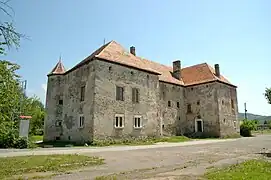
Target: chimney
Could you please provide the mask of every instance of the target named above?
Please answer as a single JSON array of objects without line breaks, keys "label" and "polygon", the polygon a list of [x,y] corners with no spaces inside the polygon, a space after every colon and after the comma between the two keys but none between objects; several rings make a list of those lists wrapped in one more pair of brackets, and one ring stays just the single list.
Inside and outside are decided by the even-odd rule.
[{"label": "chimney", "polygon": [[220,77],[220,73],[219,64],[216,64],[214,65],[215,69],[215,75],[218,77]]},{"label": "chimney", "polygon": [[177,60],[173,62],[173,77],[180,80],[181,78],[181,64],[180,60]]},{"label": "chimney", "polygon": [[136,55],[135,48],[136,47],[132,46],[130,48],[130,53],[134,55],[135,57]]}]

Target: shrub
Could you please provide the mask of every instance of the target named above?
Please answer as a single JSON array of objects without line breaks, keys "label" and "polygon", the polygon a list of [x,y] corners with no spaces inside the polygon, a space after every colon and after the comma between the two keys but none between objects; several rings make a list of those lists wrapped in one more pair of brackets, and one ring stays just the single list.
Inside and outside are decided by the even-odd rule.
[{"label": "shrub", "polygon": [[29,145],[27,138],[23,137],[18,137],[16,140],[15,138],[14,145],[13,144],[14,148],[25,149],[23,148],[28,148],[28,143]]},{"label": "shrub", "polygon": [[34,131],[34,135],[37,135],[42,136],[43,134],[43,129],[37,129]]},{"label": "shrub", "polygon": [[240,135],[244,137],[250,137],[252,136],[251,133],[252,130],[256,130],[256,126],[257,126],[253,121],[245,120],[244,120],[240,127]]}]

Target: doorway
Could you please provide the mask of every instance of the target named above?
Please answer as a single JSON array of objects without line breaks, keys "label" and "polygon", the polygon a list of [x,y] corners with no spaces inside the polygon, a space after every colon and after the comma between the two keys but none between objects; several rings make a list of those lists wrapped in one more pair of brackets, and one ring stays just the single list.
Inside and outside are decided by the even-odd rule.
[{"label": "doorway", "polygon": [[195,132],[203,132],[203,123],[202,119],[196,119],[195,122]]}]

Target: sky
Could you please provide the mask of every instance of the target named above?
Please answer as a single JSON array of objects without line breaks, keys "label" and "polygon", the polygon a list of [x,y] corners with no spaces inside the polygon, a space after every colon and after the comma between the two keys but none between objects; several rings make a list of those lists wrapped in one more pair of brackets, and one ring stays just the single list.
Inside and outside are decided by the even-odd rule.
[{"label": "sky", "polygon": [[[237,86],[239,112],[244,112],[244,103],[247,102],[247,112],[264,115],[271,115],[271,105],[267,104],[263,94],[266,87],[271,87],[271,60],[271,25],[270,21],[271,15],[271,1],[267,0],[193,0],[172,0],[168,1],[146,0],[129,1],[125,0],[82,0],[78,1],[66,0],[23,0],[11,0],[9,4],[15,12],[13,19],[16,30],[29,37],[21,40],[20,49],[10,49],[4,59],[18,63],[21,67],[19,73],[27,82],[27,94],[31,96],[36,95],[44,102],[48,74],[59,60],[60,54],[65,67],[69,69],[89,55],[104,43],[104,39],[108,42],[114,39],[128,50],[130,46],[135,46],[137,55],[170,66],[174,60],[181,60],[182,67],[185,67],[205,62],[211,65],[219,63],[221,73]],[[0,14],[4,18],[4,14]]]}]

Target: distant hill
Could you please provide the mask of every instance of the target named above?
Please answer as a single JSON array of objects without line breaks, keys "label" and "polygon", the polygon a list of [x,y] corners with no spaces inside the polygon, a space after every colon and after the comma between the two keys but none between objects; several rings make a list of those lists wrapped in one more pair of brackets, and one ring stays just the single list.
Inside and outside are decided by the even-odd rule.
[{"label": "distant hill", "polygon": [[[271,120],[271,116],[265,116],[259,115],[248,113],[247,114],[247,119],[249,120],[253,120],[255,119],[260,121],[260,124],[263,124],[265,120]],[[245,119],[244,118],[244,113],[239,113],[238,118],[241,120]]]}]

